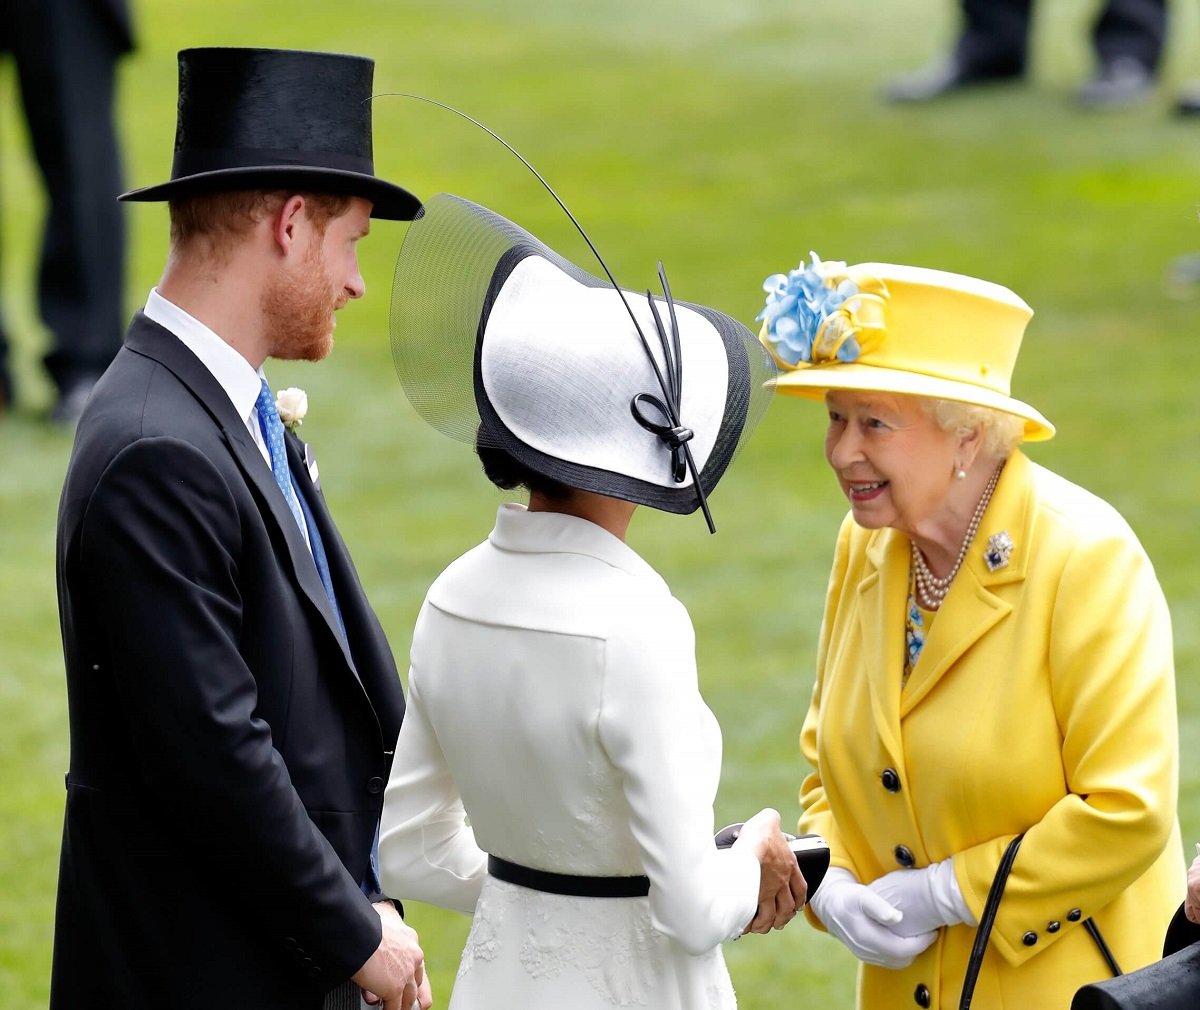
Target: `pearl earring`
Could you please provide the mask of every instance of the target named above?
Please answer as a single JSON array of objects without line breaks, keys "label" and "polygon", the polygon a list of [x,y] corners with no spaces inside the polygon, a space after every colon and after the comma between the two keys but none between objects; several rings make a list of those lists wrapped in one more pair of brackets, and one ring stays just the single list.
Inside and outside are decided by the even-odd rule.
[{"label": "pearl earring", "polygon": [[965,469],[960,468],[955,471],[955,478],[960,481],[965,479],[967,475]]}]

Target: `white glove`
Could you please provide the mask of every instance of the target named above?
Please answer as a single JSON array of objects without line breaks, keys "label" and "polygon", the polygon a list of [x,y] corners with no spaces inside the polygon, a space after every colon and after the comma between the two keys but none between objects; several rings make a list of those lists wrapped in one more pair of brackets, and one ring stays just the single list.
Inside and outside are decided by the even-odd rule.
[{"label": "white glove", "polygon": [[921,869],[904,869],[893,871],[869,884],[869,889],[903,914],[903,919],[893,930],[901,936],[917,936],[944,926],[962,923],[975,924],[975,920],[964,900],[955,875],[952,857]]},{"label": "white glove", "polygon": [[840,867],[831,867],[810,903],[812,909],[830,933],[842,941],[857,958],[868,964],[895,969],[906,967],[937,938],[936,931],[930,931],[910,936],[902,935],[895,929],[903,918],[902,913],[866,886],[860,884],[848,870]]}]

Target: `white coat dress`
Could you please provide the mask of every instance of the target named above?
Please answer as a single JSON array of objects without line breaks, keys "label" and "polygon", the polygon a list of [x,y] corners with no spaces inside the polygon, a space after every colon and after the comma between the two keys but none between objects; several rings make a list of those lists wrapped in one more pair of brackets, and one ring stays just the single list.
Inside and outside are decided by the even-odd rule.
[{"label": "white coat dress", "polygon": [[[760,867],[751,852],[713,847],[713,803],[720,773],[721,739],[718,724],[698,692],[692,623],[659,575],[623,542],[585,519],[504,505],[489,539],[453,563],[430,588],[413,635],[407,709],[386,794],[379,849],[385,893],[474,914],[450,1004],[452,1010],[507,1006],[609,1010],[612,1006],[720,1010],[736,1005],[720,944],[739,935],[756,910]],[[593,898],[558,896],[499,881],[486,873],[488,852],[524,866],[563,874],[650,877],[649,897]]]}]

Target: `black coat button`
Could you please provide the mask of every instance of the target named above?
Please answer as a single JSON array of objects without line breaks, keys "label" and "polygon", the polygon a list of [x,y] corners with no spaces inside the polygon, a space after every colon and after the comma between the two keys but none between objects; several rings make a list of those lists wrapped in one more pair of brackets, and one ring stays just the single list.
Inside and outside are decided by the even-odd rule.
[{"label": "black coat button", "polygon": [[1070,922],[1078,922],[1082,917],[1082,911],[1078,908],[1073,908],[1068,912],[1067,917]]},{"label": "black coat button", "polygon": [[915,858],[910,850],[905,845],[897,845],[894,850],[894,855],[898,864],[909,869],[915,865]]},{"label": "black coat button", "polygon": [[898,774],[893,768],[886,768],[881,775],[881,781],[884,788],[889,792],[894,793],[899,793],[901,786],[900,779]]},{"label": "black coat button", "polygon": [[1038,941],[1038,934],[1031,930],[1025,933],[1022,938],[1022,943],[1027,946],[1034,946]]},{"label": "black coat button", "polygon": [[1047,927],[1047,931],[1051,933],[1055,933],[1059,931],[1061,927],[1061,923],[1056,920],[1048,923]]},{"label": "black coat button", "polygon": [[373,776],[366,782],[366,789],[369,794],[376,795],[382,792],[384,788],[384,780],[378,776]]},{"label": "black coat button", "polygon": [[916,1004],[922,1008],[929,1008],[931,1005],[931,995],[927,986],[923,984],[919,984],[914,991],[913,997]]},{"label": "black coat button", "polygon": [[284,937],[282,942],[285,947],[292,950],[296,949],[298,945],[297,940],[293,937],[287,936],[289,937]]},{"label": "black coat button", "polygon": [[319,965],[314,965],[308,968],[308,975],[314,979],[319,977],[323,974],[323,970]]}]

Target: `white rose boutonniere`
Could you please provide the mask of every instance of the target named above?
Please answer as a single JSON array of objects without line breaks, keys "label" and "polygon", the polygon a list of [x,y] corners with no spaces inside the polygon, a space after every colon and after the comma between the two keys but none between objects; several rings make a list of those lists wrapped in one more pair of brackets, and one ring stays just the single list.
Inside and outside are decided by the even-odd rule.
[{"label": "white rose boutonniere", "polygon": [[276,409],[284,426],[293,431],[301,425],[308,409],[307,394],[302,388],[290,387],[279,391],[276,395]]}]

